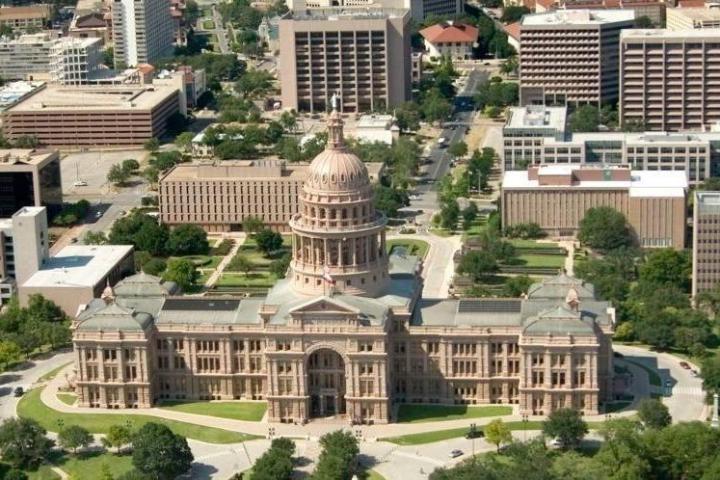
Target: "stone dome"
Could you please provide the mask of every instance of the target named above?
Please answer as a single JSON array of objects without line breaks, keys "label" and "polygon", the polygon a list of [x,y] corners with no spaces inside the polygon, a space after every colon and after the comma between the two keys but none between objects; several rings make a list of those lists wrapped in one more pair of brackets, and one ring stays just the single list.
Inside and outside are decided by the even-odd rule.
[{"label": "stone dome", "polygon": [[366,166],[357,156],[347,150],[344,143],[343,134],[343,123],[340,114],[336,111],[332,111],[328,121],[328,142],[325,150],[315,157],[308,169],[305,188],[310,190],[339,192],[343,191],[360,190],[369,185],[369,177]]}]

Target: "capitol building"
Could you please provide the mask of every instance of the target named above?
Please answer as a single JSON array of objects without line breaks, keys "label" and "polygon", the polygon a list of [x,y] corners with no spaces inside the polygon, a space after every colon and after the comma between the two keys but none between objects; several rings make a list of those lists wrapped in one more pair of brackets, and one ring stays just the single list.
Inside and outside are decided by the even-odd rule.
[{"label": "capitol building", "polygon": [[471,404],[518,404],[521,413],[542,415],[561,407],[574,407],[588,414],[598,414],[600,403],[610,398],[613,371],[611,337],[616,313],[610,304],[597,298],[592,285],[562,274],[531,286],[525,298],[471,299],[422,298],[422,262],[417,257],[387,254],[384,216],[373,207],[373,192],[365,165],[345,148],[341,115],[334,111],[328,118],[328,146],[311,163],[300,197],[299,212],[291,219],[292,261],[286,279],[279,281],[265,297],[180,296],[175,285],[143,273],[126,278],[91,302],[72,324],[79,406],[103,408],[146,408],[164,400],[251,400],[267,402],[270,422],[302,422],[321,417],[336,417],[350,422],[391,423],[394,403]]}]

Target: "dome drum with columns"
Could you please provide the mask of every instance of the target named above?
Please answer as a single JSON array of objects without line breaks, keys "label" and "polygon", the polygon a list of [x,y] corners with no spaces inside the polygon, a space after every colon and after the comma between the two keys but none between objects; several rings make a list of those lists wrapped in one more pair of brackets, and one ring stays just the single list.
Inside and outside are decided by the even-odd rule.
[{"label": "dome drum with columns", "polygon": [[293,259],[291,265],[291,281],[296,292],[312,295],[326,294],[332,291],[357,295],[375,296],[383,292],[389,281],[385,236],[386,217],[374,208],[372,188],[366,167],[358,157],[347,150],[343,137],[343,123],[340,115],[335,109],[328,119],[328,143],[326,149],[313,160],[309,168],[306,182],[300,195],[300,212],[290,222],[293,241]]}]

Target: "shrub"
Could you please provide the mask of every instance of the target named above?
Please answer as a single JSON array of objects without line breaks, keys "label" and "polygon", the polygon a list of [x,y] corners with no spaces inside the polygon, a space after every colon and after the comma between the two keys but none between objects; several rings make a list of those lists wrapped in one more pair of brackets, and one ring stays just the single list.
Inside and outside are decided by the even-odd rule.
[{"label": "shrub", "polygon": [[157,258],[153,258],[146,263],[142,267],[143,272],[150,275],[160,276],[166,269],[167,265],[163,259]]}]

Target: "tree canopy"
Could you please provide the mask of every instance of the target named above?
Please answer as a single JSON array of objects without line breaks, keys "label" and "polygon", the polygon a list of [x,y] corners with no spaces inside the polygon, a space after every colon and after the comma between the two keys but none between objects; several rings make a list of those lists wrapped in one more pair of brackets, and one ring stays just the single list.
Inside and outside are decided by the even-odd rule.
[{"label": "tree canopy", "polygon": [[158,480],[171,480],[189,471],[194,458],[185,438],[173,433],[169,428],[164,425],[152,422],[147,422],[133,435],[132,442],[133,446],[132,461],[134,467],[140,472]]},{"label": "tree canopy", "polygon": [[2,452],[2,459],[16,468],[35,468],[47,459],[54,442],[46,437],[46,430],[33,420],[22,418],[10,418],[4,420],[0,427],[0,452]]},{"label": "tree canopy", "polygon": [[632,236],[625,216],[620,212],[610,207],[603,207],[589,208],[579,224],[578,240],[583,243],[594,249],[605,252],[632,244]]},{"label": "tree canopy", "polygon": [[579,411],[571,408],[561,408],[553,411],[543,423],[542,431],[544,435],[557,439],[565,449],[576,447],[588,432],[588,426],[582,418]]}]

